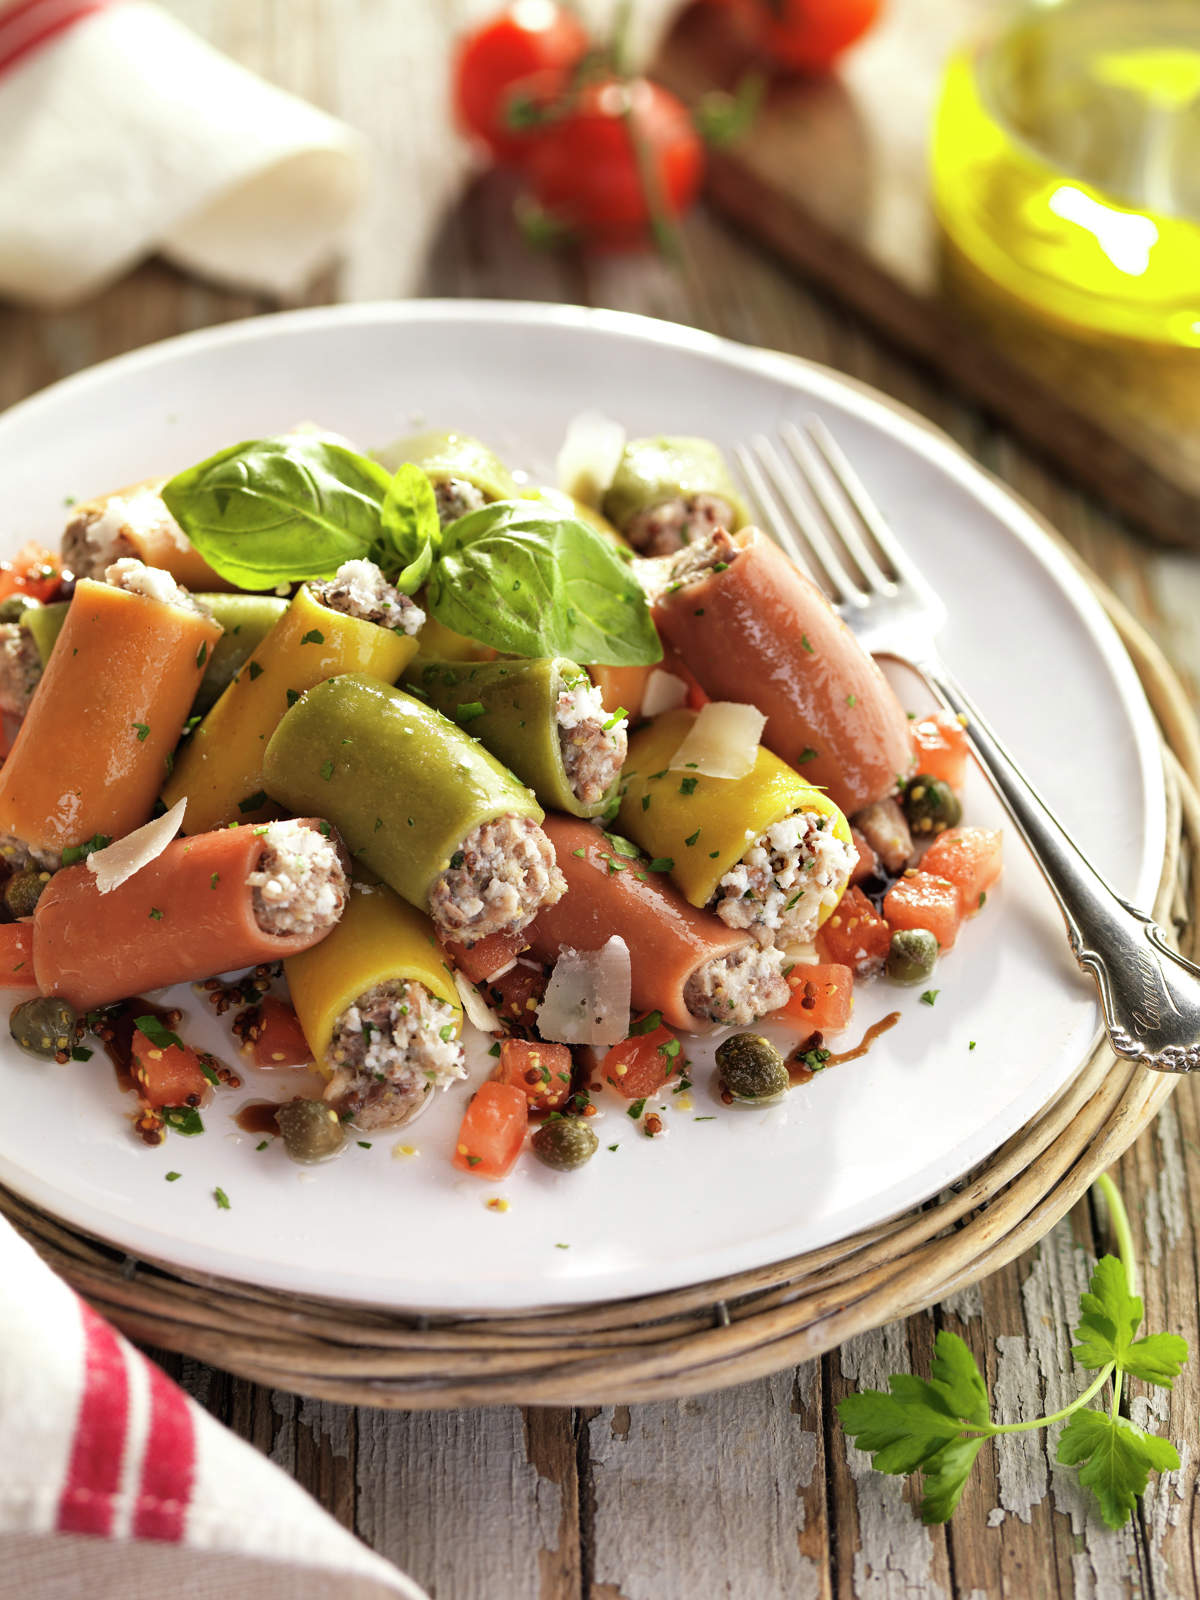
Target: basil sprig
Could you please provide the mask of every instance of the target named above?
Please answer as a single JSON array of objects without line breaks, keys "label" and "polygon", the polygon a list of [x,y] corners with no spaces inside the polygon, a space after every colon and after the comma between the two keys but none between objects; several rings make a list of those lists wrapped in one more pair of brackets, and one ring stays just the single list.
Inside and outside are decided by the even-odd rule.
[{"label": "basil sprig", "polygon": [[332,576],[344,561],[365,558],[375,561],[396,586],[409,594],[425,584],[427,609],[446,626],[505,653],[531,657],[559,655],[587,664],[638,665],[661,660],[662,651],[644,595],[616,550],[592,526],[541,501],[496,501],[441,529],[433,487],[424,471],[407,462],[391,475],[381,464],[318,436],[291,435],[237,444],[171,479],[162,491],[164,501],[197,550],[220,575],[238,588],[256,590]]},{"label": "basil sprig", "polygon": [[663,652],[643,594],[630,570],[603,536],[578,518],[553,511],[542,501],[498,501],[464,515],[444,530],[442,549],[428,583],[428,603],[433,615],[446,626],[505,653],[528,657],[563,656],[586,664],[635,665],[660,661]]}]

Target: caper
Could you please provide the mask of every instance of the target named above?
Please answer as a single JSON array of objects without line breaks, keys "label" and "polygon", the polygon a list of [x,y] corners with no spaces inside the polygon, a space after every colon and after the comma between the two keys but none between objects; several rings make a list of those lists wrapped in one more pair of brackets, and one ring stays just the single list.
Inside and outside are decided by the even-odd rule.
[{"label": "caper", "polygon": [[71,1050],[75,1042],[77,1021],[75,1012],[65,1001],[52,997],[40,997],[22,1003],[13,1010],[10,1020],[10,1034],[22,1048],[37,1056],[52,1059]]},{"label": "caper", "polygon": [[581,1117],[565,1116],[546,1121],[532,1136],[531,1147],[535,1155],[546,1165],[556,1170],[567,1171],[581,1167],[591,1159],[598,1147],[599,1140]]},{"label": "caper", "polygon": [[766,1038],[750,1033],[738,1033],[724,1040],[715,1053],[722,1085],[737,1100],[758,1102],[779,1098],[790,1089],[790,1077],[786,1066],[778,1050]]},{"label": "caper", "polygon": [[333,1156],[343,1148],[346,1136],[337,1112],[324,1101],[298,1098],[281,1105],[275,1115],[286,1152],[295,1161],[305,1164],[317,1163]]},{"label": "caper", "polygon": [[43,890],[49,882],[50,873],[30,868],[15,873],[8,879],[3,891],[3,902],[6,910],[15,919],[32,916]]},{"label": "caper", "polygon": [[961,804],[953,789],[941,779],[922,773],[912,778],[906,787],[903,799],[903,808],[912,833],[919,837],[930,837],[958,824],[962,816]]},{"label": "caper", "polygon": [[9,624],[19,622],[26,611],[38,608],[40,602],[29,596],[21,594],[12,594],[0,602],[0,624]]},{"label": "caper", "polygon": [[893,931],[886,963],[886,974],[896,982],[914,984],[928,978],[933,971],[939,951],[938,942],[932,933],[923,929],[910,929]]}]

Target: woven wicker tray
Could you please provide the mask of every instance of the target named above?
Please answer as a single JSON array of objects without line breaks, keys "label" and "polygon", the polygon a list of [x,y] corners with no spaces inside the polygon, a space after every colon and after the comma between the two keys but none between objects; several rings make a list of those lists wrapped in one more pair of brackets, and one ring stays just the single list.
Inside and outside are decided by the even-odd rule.
[{"label": "woven wicker tray", "polygon": [[[499,1317],[428,1317],[370,1310],[176,1271],[125,1254],[69,1228],[0,1187],[0,1211],[95,1308],[134,1338],[187,1354],[258,1382],[340,1402],[415,1409],[500,1403],[561,1404],[628,1402],[685,1395],[753,1379],[815,1356],[876,1325],[912,1314],[1002,1267],[1045,1234],[1154,1117],[1179,1080],[1120,1062],[1102,1045],[1059,1098],[964,1179],[926,1205],[834,1245],[692,1288],[568,1310]],[[1073,558],[1121,635],[1161,726],[1167,797],[1167,844],[1154,912],[1192,958],[1200,956],[1199,878],[1193,867],[1200,842],[1200,741],[1185,694],[1157,646],[1116,600]]]}]

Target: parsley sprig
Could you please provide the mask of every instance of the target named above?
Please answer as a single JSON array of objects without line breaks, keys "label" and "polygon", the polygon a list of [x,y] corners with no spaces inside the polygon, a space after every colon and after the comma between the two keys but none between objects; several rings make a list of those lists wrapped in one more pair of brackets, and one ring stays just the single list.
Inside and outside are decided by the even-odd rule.
[{"label": "parsley sprig", "polygon": [[[1177,1334],[1157,1333],[1134,1338],[1145,1314],[1142,1299],[1135,1293],[1136,1257],[1128,1217],[1116,1184],[1104,1174],[1097,1181],[1108,1205],[1119,1253],[1100,1258],[1081,1302],[1072,1355],[1078,1366],[1097,1375],[1075,1400],[1052,1415],[1001,1425],[991,1420],[987,1387],[970,1350],[961,1338],[945,1329],[937,1333],[930,1379],[900,1373],[889,1377],[889,1393],[871,1389],[845,1397],[837,1406],[842,1425],[860,1448],[872,1453],[874,1469],[893,1475],[923,1474],[922,1520],[928,1524],[948,1521],[957,1505],[976,1458],[987,1439],[1067,1421],[1056,1446],[1058,1462],[1079,1467],[1079,1481],[1095,1495],[1105,1524],[1118,1529],[1128,1520],[1151,1472],[1178,1469],[1181,1461],[1172,1442],[1141,1429],[1119,1412],[1125,1375],[1169,1389],[1188,1357],[1188,1343]],[[1107,1411],[1088,1404],[1111,1380],[1112,1394]]]}]

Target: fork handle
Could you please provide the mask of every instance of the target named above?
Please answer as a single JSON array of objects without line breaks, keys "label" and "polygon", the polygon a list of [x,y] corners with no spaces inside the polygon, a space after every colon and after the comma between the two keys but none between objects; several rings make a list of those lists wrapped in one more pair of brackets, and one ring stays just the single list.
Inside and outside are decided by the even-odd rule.
[{"label": "fork handle", "polygon": [[1160,925],[1114,892],[1076,846],[976,706],[940,662],[913,662],[950,710],[966,719],[967,731],[986,776],[1006,806],[1060,906],[1077,963],[1097,982],[1105,1027],[1115,1053],[1159,1071],[1188,1072],[1200,1068],[1200,969],[1171,948]]}]

